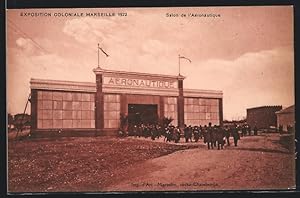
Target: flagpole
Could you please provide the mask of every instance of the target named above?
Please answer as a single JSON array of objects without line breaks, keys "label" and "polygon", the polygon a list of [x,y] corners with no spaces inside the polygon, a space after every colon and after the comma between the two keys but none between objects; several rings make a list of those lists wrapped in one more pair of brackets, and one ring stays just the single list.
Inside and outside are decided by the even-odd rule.
[{"label": "flagpole", "polygon": [[98,69],[100,67],[99,62],[99,50],[100,46],[99,48],[99,42],[98,44]]},{"label": "flagpole", "polygon": [[179,70],[179,76],[180,74],[180,53],[178,56],[178,60]]}]

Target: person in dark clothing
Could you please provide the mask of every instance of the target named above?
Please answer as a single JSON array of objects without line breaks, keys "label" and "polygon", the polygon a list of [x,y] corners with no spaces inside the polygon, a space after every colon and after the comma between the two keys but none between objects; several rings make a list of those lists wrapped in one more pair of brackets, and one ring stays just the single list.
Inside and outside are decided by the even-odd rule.
[{"label": "person in dark clothing", "polygon": [[253,131],[254,129],[254,134],[256,137],[258,130],[256,126],[255,124]]},{"label": "person in dark clothing", "polygon": [[152,141],[153,139],[154,141],[157,136],[157,130],[155,126],[151,125],[150,127],[151,137]]},{"label": "person in dark clothing", "polygon": [[180,130],[179,126],[176,126],[176,128],[174,130],[173,138],[176,144],[177,143],[178,143],[180,139]]},{"label": "person in dark clothing", "polygon": [[193,130],[192,132],[192,128],[191,124],[188,128],[185,124],[184,133],[185,142],[188,142],[190,138],[191,142],[192,142],[192,136]]},{"label": "person in dark clothing", "polygon": [[134,125],[133,129],[133,133],[134,137],[137,137],[138,133],[137,135],[138,132],[138,128],[137,125]]},{"label": "person in dark clothing", "polygon": [[248,135],[251,136],[251,129],[250,125],[247,125]]},{"label": "person in dark clothing", "polygon": [[202,129],[202,133],[204,141],[204,143],[207,143],[207,126],[205,125]]},{"label": "person in dark clothing", "polygon": [[143,137],[148,138],[148,131],[149,133],[148,125],[144,125],[146,126],[143,128]]},{"label": "person in dark clothing", "polygon": [[225,133],[224,129],[218,126],[217,129],[217,142],[218,150],[223,149],[224,145],[224,141]]},{"label": "person in dark clothing", "polygon": [[232,133],[234,140],[234,144],[236,147],[239,139],[239,135],[237,126],[235,125],[232,129]]},{"label": "person in dark clothing", "polygon": [[200,134],[199,130],[197,126],[194,126],[193,130],[193,134],[194,136],[195,142],[198,142],[200,135]]},{"label": "person in dark clothing", "polygon": [[212,135],[212,131],[211,128],[210,130],[208,126],[207,129],[205,136],[205,140],[207,144],[208,148],[209,149],[213,149],[212,141],[211,140]]},{"label": "person in dark clothing", "polygon": [[171,142],[172,138],[172,128],[173,127],[169,126],[166,131],[166,142]]},{"label": "person in dark clothing", "polygon": [[[236,127],[238,136],[238,140],[240,140],[242,133],[240,133],[241,129],[241,126],[237,125]],[[241,134],[241,135],[240,136],[240,134]]]},{"label": "person in dark clothing", "polygon": [[204,135],[203,134],[203,129],[201,125],[199,127],[199,133],[200,139],[202,139]]},{"label": "person in dark clothing", "polygon": [[163,127],[162,127],[159,125],[157,125],[157,131],[158,135],[157,133],[158,140],[160,138],[163,133]]},{"label": "person in dark clothing", "polygon": [[193,129],[191,125],[189,125],[188,130],[188,138],[190,141],[191,143],[192,141],[192,139]]},{"label": "person in dark clothing", "polygon": [[217,137],[218,129],[216,125],[214,125],[214,127],[212,129],[212,138],[211,136],[212,145],[215,147],[217,147]]},{"label": "person in dark clothing", "polygon": [[212,129],[211,124],[210,122],[208,128],[207,126],[206,139],[208,147],[209,150],[210,148],[213,149],[213,127]]},{"label": "person in dark clothing", "polygon": [[137,129],[137,133],[138,137],[141,137],[142,136],[143,126],[144,125],[139,125]]},{"label": "person in dark clothing", "polygon": [[168,141],[169,127],[166,127],[164,130],[164,135],[163,133],[164,137],[164,141],[168,142],[166,141]]},{"label": "person in dark clothing", "polygon": [[242,126],[241,125],[237,125],[238,133],[240,130],[241,134],[240,132],[240,137],[243,137],[244,135],[242,131]]},{"label": "person in dark clothing", "polygon": [[246,136],[247,134],[247,132],[246,125],[242,125],[244,126],[241,126],[241,128],[243,136]]},{"label": "person in dark clothing", "polygon": [[230,135],[230,131],[228,127],[229,126],[225,126],[225,130],[223,131],[225,131],[225,135],[227,142],[227,146],[230,146],[230,139],[229,141]]},{"label": "person in dark clothing", "polygon": [[188,142],[189,138],[189,126],[188,128],[185,124],[184,132],[185,142]]},{"label": "person in dark clothing", "polygon": [[174,133],[175,129],[174,131],[175,127],[173,125],[170,127],[170,131],[169,138],[170,142],[175,139],[172,138],[174,137]]}]

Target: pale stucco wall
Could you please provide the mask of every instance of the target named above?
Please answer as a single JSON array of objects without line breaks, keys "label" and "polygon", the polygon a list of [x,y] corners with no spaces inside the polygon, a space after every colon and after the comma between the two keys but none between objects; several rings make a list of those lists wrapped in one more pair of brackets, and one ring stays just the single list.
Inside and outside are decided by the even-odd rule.
[{"label": "pale stucco wall", "polygon": [[164,101],[164,116],[170,118],[170,117],[174,119],[171,124],[174,124],[172,125],[177,126],[178,122],[177,115],[177,98],[175,97],[166,97]]},{"label": "pale stucco wall", "polygon": [[220,124],[219,117],[219,100],[217,99],[203,98],[185,98],[184,101],[184,110],[185,108],[184,116],[184,120],[186,125],[193,125],[191,126],[198,125],[202,125],[200,126],[206,125],[210,122],[214,125],[218,125]]},{"label": "pale stucco wall", "polygon": [[281,124],[283,126],[283,130],[286,131],[287,131],[287,125],[294,126],[295,122],[295,114],[293,113],[284,113],[280,114],[277,114],[277,126],[278,128]]},{"label": "pale stucco wall", "polygon": [[104,128],[119,128],[120,120],[120,95],[116,94],[105,94],[104,97]]},{"label": "pale stucco wall", "polygon": [[53,129],[76,128],[95,128],[95,108],[94,93],[65,92],[53,91],[40,91],[40,89],[37,93],[38,97],[37,104],[37,129]]}]

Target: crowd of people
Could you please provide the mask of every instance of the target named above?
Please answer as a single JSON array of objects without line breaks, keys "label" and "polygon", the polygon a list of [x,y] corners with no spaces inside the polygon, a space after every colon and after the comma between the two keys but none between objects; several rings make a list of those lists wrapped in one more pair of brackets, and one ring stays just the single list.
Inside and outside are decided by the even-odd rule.
[{"label": "crowd of people", "polygon": [[[252,135],[252,130],[250,126],[246,124],[240,126],[236,125],[223,127],[215,125],[213,127],[211,123],[207,125],[201,126],[190,126],[185,125],[182,131],[179,126],[167,125],[169,126],[162,126],[158,124],[148,124],[130,125],[128,129],[128,135],[130,136],[150,138],[153,140],[163,138],[165,142],[169,142],[173,141],[176,143],[178,143],[183,135],[185,142],[197,142],[203,139],[204,143],[207,144],[207,148],[210,149],[216,148],[219,149],[223,149],[226,143],[228,147],[231,145],[230,141],[230,137],[234,137],[233,138],[234,147],[238,145],[238,141],[242,136]],[[258,130],[256,126],[253,129],[253,135],[257,135]]]}]

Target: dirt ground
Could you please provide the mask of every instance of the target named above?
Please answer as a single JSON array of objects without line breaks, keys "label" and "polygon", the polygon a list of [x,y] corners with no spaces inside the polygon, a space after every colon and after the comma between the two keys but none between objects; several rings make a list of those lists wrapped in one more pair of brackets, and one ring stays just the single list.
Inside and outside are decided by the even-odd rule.
[{"label": "dirt ground", "polygon": [[44,192],[67,191],[101,191],[104,187],[128,177],[127,170],[146,160],[169,154],[179,150],[198,147],[200,145],[179,145],[167,144],[159,142],[143,141],[127,138],[99,137],[75,137],[71,138],[47,139],[36,139],[17,141],[10,141],[8,145],[8,192]]},{"label": "dirt ground", "polygon": [[72,191],[160,191],[187,190],[222,190],[273,189],[286,189],[295,187],[294,155],[279,143],[279,134],[263,134],[259,136],[241,137],[238,147],[228,146],[221,150],[208,150],[203,141],[196,143],[183,143],[183,139],[180,144],[170,143],[164,143],[162,139],[153,141],[149,139],[128,137],[129,138],[94,137],[47,139],[24,140],[16,143],[10,142],[8,148],[8,178],[9,192],[39,192]]}]

